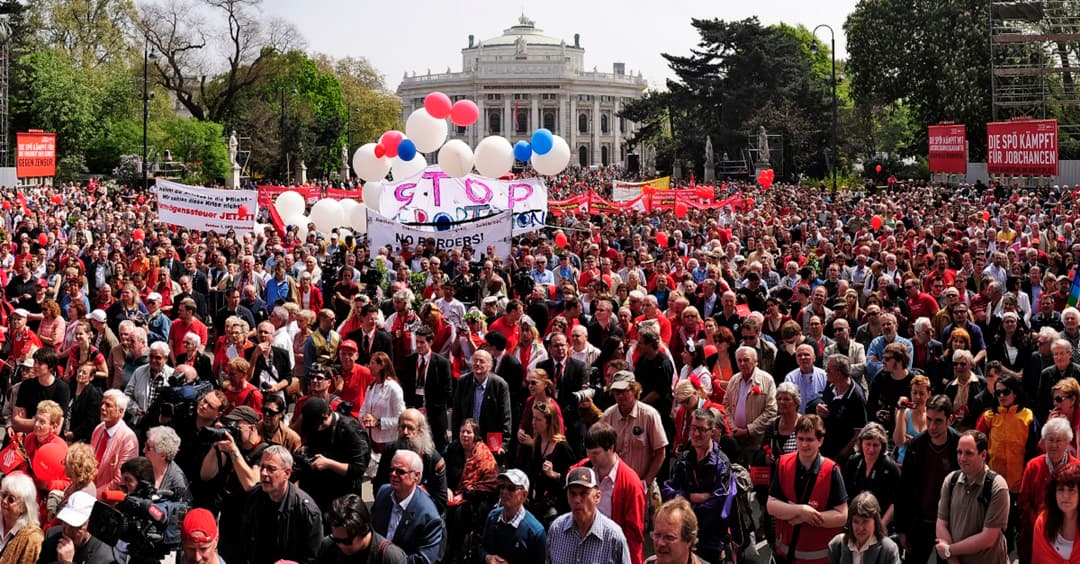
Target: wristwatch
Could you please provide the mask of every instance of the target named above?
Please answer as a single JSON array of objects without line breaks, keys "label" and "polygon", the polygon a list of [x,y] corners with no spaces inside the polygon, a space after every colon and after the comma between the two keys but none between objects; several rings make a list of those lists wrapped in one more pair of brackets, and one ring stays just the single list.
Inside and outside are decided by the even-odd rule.
[{"label": "wristwatch", "polygon": [[951,557],[951,545],[946,545],[944,550],[945,554],[945,559],[950,559]]}]

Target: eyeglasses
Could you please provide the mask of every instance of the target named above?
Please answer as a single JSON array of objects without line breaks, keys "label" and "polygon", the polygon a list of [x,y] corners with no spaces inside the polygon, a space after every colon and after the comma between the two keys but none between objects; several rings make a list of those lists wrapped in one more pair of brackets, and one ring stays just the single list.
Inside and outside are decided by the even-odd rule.
[{"label": "eyeglasses", "polygon": [[356,539],[356,535],[351,535],[347,537],[343,538],[339,538],[331,535],[330,538],[335,544],[342,545],[348,545],[352,543]]},{"label": "eyeglasses", "polygon": [[885,355],[887,356],[883,356],[883,361],[897,360],[896,359],[896,357],[891,355]]},{"label": "eyeglasses", "polygon": [[269,417],[273,417],[281,414],[283,412],[270,409],[262,409],[261,412],[264,416]]},{"label": "eyeglasses", "polygon": [[0,493],[0,501],[2,501],[9,504],[13,504],[17,502],[18,498],[14,495],[8,492],[3,492],[5,493]]},{"label": "eyeglasses", "polygon": [[152,359],[163,359],[166,357],[163,355],[149,355],[149,358]]},{"label": "eyeglasses", "polygon": [[1065,401],[1067,399],[1069,399],[1073,396],[1054,396],[1053,398],[1053,402],[1056,403],[1061,403]]},{"label": "eyeglasses", "polygon": [[317,374],[311,374],[310,379],[312,381],[329,380],[329,377],[327,375],[315,373]]},{"label": "eyeglasses", "polygon": [[527,381],[527,383],[528,386],[532,386],[538,384],[538,381],[536,380],[531,380]]},{"label": "eyeglasses", "polygon": [[655,532],[651,532],[651,536],[654,541],[662,540],[667,543],[674,543],[680,541],[681,537],[675,534],[667,533],[669,534],[663,534]]},{"label": "eyeglasses", "polygon": [[398,476],[402,476],[413,473],[413,471],[408,469],[398,468],[393,468],[389,471],[393,474]]},{"label": "eyeglasses", "polygon": [[997,389],[994,394],[998,397],[1005,397],[1010,395],[1014,392],[1008,389]]},{"label": "eyeglasses", "polygon": [[695,433],[706,434],[712,432],[712,427],[699,426],[693,425],[695,426],[691,426],[691,432]]},{"label": "eyeglasses", "polygon": [[961,361],[957,362],[954,362],[954,366],[961,367],[965,367],[969,365],[970,364],[966,361]]}]

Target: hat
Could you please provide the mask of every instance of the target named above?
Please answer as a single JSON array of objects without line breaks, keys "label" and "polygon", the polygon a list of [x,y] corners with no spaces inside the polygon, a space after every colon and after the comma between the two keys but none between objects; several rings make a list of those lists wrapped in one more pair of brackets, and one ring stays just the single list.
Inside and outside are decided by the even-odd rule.
[{"label": "hat", "polygon": [[493,305],[497,304],[500,298],[498,295],[492,295],[484,298],[482,303],[485,305]]},{"label": "hat", "polygon": [[330,237],[332,240],[336,240],[339,238],[338,233],[332,233],[331,232]]},{"label": "hat", "polygon": [[536,328],[536,323],[531,317],[527,315],[523,315],[520,319],[520,324],[527,325],[532,328]]},{"label": "hat", "polygon": [[88,319],[103,323],[106,322],[107,316],[104,310],[99,309],[95,309],[88,315]]},{"label": "hat", "polygon": [[613,381],[609,388],[611,390],[625,390],[630,388],[630,384],[636,381],[635,375],[631,372],[627,370],[618,370],[613,376]]},{"label": "hat", "polygon": [[73,527],[81,527],[88,521],[95,503],[95,497],[84,491],[75,491],[67,500],[56,516],[59,520]]},{"label": "hat", "polygon": [[218,538],[218,527],[213,514],[206,509],[202,508],[196,508],[188,511],[182,523],[181,537],[184,542],[190,542],[202,544],[214,541]]},{"label": "hat", "polygon": [[28,356],[22,360],[21,365],[26,368],[33,368],[35,364],[34,358],[32,356]]},{"label": "hat", "polygon": [[162,301],[162,296],[160,293],[156,292],[150,292],[147,296],[147,301],[151,301],[158,302]]},{"label": "hat", "polygon": [[39,279],[36,284],[39,287],[45,288],[49,287],[49,284],[47,280],[43,279]]},{"label": "hat", "polygon": [[25,318],[28,316],[28,311],[22,308],[18,308],[13,311],[14,315]]},{"label": "hat", "polygon": [[257,424],[259,421],[259,417],[252,407],[244,405],[235,407],[231,412],[223,418],[227,421],[243,421],[250,424]]},{"label": "hat", "polygon": [[301,410],[302,424],[302,432],[309,433],[317,429],[323,418],[331,412],[328,404],[324,399],[312,397],[306,400]]},{"label": "hat", "polygon": [[506,336],[497,331],[489,331],[484,338],[485,343],[493,347],[498,350],[505,350],[508,340]]},{"label": "hat", "polygon": [[567,488],[574,485],[584,486],[590,488],[598,488],[598,483],[594,472],[592,468],[584,467],[573,468],[568,474],[566,485]]},{"label": "hat", "polygon": [[358,351],[358,345],[354,340],[350,339],[344,339],[339,345],[339,350],[350,350],[355,352]]},{"label": "hat", "polygon": [[505,479],[515,486],[522,489],[528,490],[530,486],[530,482],[526,474],[521,470],[511,468],[497,475],[499,479]]}]

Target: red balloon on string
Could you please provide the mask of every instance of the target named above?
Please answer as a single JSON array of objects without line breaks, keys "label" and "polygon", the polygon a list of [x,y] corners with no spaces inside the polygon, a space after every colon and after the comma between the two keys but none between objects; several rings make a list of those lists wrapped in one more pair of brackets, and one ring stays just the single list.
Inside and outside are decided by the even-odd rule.
[{"label": "red balloon on string", "polygon": [[566,248],[568,244],[568,240],[566,235],[562,232],[555,233],[555,243],[557,247],[562,248]]},{"label": "red balloon on string", "polygon": [[398,156],[398,147],[400,143],[404,138],[404,134],[402,132],[395,130],[389,130],[382,134],[377,145],[383,147],[385,152],[385,156],[392,158]]},{"label": "red balloon on string", "polygon": [[374,149],[374,156],[377,158],[383,158],[386,154],[386,148],[381,145],[377,144]]},{"label": "red balloon on string", "polygon": [[990,212],[984,210],[982,213],[982,217],[984,221],[989,221],[990,217]]},{"label": "red balloon on string", "polygon": [[137,228],[133,231],[132,236],[134,240],[141,241],[145,240],[145,233],[142,228]]},{"label": "red balloon on string", "polygon": [[688,208],[686,204],[682,203],[676,203],[674,208],[675,216],[678,218],[684,218],[688,213]]},{"label": "red balloon on string", "polygon": [[48,235],[44,233],[40,233],[38,237],[38,242],[40,246],[44,246],[48,245]]},{"label": "red balloon on string", "polygon": [[871,219],[870,223],[872,228],[875,230],[881,229],[883,222],[882,218],[878,215],[874,215]]},{"label": "red balloon on string", "polygon": [[31,466],[33,470],[35,479],[41,483],[47,483],[63,479],[65,474],[65,468],[64,461],[67,451],[67,446],[59,442],[51,442],[38,448],[33,457]]},{"label": "red balloon on string", "polygon": [[139,205],[141,205],[145,203],[145,197],[141,195],[137,197],[137,200],[136,200]]},{"label": "red balloon on string", "polygon": [[882,166],[881,164],[877,164],[875,167],[875,169],[876,173],[880,173],[882,170]]},{"label": "red balloon on string", "polygon": [[657,244],[661,247],[667,247],[669,242],[667,234],[662,231],[657,232],[655,237]]},{"label": "red balloon on string", "polygon": [[63,197],[58,194],[51,196],[50,201],[54,204],[61,204],[63,201]]},{"label": "red balloon on string", "polygon": [[10,210],[11,206],[11,205],[10,201],[6,200],[5,199],[2,203],[2,209],[5,210]]}]

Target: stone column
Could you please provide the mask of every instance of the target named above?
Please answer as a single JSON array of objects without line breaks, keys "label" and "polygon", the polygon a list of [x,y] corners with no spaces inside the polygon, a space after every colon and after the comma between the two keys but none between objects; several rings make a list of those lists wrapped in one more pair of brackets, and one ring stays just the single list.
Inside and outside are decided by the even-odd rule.
[{"label": "stone column", "polygon": [[512,111],[511,102],[512,94],[504,94],[503,128],[503,136],[509,140],[511,140],[514,125],[511,123],[513,115]]},{"label": "stone column", "polygon": [[530,95],[531,104],[530,119],[530,126],[529,131],[534,131],[542,126],[539,116],[538,99],[536,98],[540,95],[535,93]]},{"label": "stone column", "polygon": [[569,115],[569,105],[567,96],[560,96],[559,117],[557,121],[557,126],[560,130],[556,133],[568,141],[572,138],[568,127],[571,123],[571,118]]},{"label": "stone column", "polygon": [[570,137],[569,138],[569,144],[571,149],[572,157],[571,161],[576,163],[577,147],[577,136],[578,132],[577,123],[577,119],[576,94],[569,94],[569,114],[568,116]]},{"label": "stone column", "polygon": [[599,95],[593,96],[592,121],[592,153],[591,164],[602,164],[601,160],[600,141],[600,108]]},{"label": "stone column", "polygon": [[474,99],[476,99],[479,110],[479,115],[477,120],[473,127],[473,141],[472,146],[475,147],[478,142],[486,136],[486,109],[484,100],[479,97],[481,96],[474,96]]},{"label": "stone column", "polygon": [[620,110],[620,102],[618,97],[615,97],[614,109],[612,115],[613,139],[612,152],[610,160],[611,163],[618,163],[624,166],[626,164],[621,157],[621,133],[620,120],[617,115]]}]

